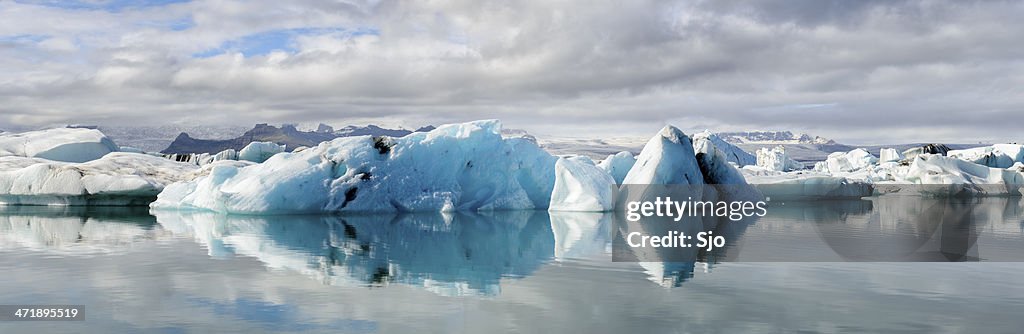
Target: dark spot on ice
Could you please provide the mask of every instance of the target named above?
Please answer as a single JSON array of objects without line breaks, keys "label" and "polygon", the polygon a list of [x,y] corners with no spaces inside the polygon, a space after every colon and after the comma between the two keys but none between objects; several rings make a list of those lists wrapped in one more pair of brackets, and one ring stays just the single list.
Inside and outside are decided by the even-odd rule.
[{"label": "dark spot on ice", "polygon": [[373,147],[377,149],[380,154],[387,154],[391,151],[391,147],[394,146],[389,137],[383,136],[379,136],[377,137],[373,137],[373,143],[374,141]]},{"label": "dark spot on ice", "polygon": [[368,172],[365,172],[360,174],[360,179],[363,180],[367,180],[371,179],[372,175],[372,174]]},{"label": "dark spot on ice", "polygon": [[354,188],[351,188],[345,192],[345,201],[342,203],[341,208],[342,208],[346,207],[349,202],[353,201],[356,197],[358,189],[357,187],[352,187]]},{"label": "dark spot on ice", "polygon": [[695,157],[702,175],[705,184],[711,184],[715,183],[712,175],[712,167],[708,161],[704,159],[706,153],[700,152],[701,153],[696,153]]},{"label": "dark spot on ice", "polygon": [[471,161],[467,161],[466,166],[468,168],[472,168],[474,166],[472,161],[470,160]]}]

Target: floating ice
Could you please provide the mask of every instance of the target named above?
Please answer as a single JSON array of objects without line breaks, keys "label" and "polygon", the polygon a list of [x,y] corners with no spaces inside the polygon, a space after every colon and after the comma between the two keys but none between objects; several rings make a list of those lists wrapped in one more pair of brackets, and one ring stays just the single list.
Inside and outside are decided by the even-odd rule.
[{"label": "floating ice", "polygon": [[756,165],[765,169],[775,171],[791,171],[804,169],[804,165],[788,157],[783,146],[780,145],[773,148],[761,148],[756,151]]},{"label": "floating ice", "polygon": [[99,159],[83,163],[71,163],[51,161],[37,158],[17,157],[0,157],[0,204],[59,205],[146,205],[168,184],[181,180],[197,168],[195,166],[179,163],[162,158],[143,154],[115,152],[106,155]]},{"label": "floating ice", "polygon": [[279,153],[263,163],[246,167],[215,166],[208,175],[192,181],[173,184],[166,189],[151,206],[155,208],[203,209],[226,213],[346,212],[483,211],[489,210],[548,208],[555,179],[555,157],[545,152],[534,143],[524,139],[502,139],[499,121],[477,121],[468,123],[447,125],[426,133],[415,133],[400,138],[363,136],[340,138],[297,153]]},{"label": "floating ice", "polygon": [[[285,151],[285,146],[270,142],[251,142],[243,148],[237,153],[237,160],[242,160],[260,163],[264,162],[274,155]],[[223,151],[221,152],[229,155],[229,152]]]},{"label": "floating ice", "polygon": [[953,157],[972,162],[985,166],[997,168],[1008,168],[1012,166],[1017,162],[1024,162],[1024,145],[1010,144],[997,144],[991,146],[960,150],[954,150],[948,151],[947,155]]},{"label": "floating ice", "polygon": [[56,128],[52,129],[12,134],[8,133],[0,134],[0,157],[6,156],[32,157],[65,162],[84,162],[98,159],[111,152],[115,152],[119,150],[118,146],[101,132],[95,129],[77,128]]},{"label": "floating ice", "polygon": [[617,183],[605,170],[596,166],[588,157],[577,157],[573,158],[559,158],[555,165],[555,182],[551,196],[549,211],[581,211],[600,212],[614,210],[614,191]]},{"label": "floating ice", "polygon": [[931,154],[946,155],[950,151],[949,147],[943,144],[937,144],[933,143],[911,148],[904,150],[903,155],[906,158],[913,158],[919,155],[924,154]]},{"label": "floating ice", "polygon": [[699,185],[704,184],[704,178],[696,161],[692,142],[683,132],[672,126],[666,126],[655,136],[647,142],[634,165],[627,174],[622,183],[626,185]]},{"label": "floating ice", "polygon": [[913,184],[930,185],[950,185],[955,187],[941,188],[929,188],[941,192],[951,192],[950,195],[967,194],[995,195],[1008,194],[1020,194],[1021,187],[1024,183],[1024,174],[1009,169],[993,168],[955,158],[932,154],[926,154],[915,157],[903,179]]},{"label": "floating ice", "polygon": [[694,134],[692,139],[695,145],[702,145],[702,142],[707,141],[719,150],[727,161],[741,167],[749,165],[755,165],[757,162],[757,158],[753,155],[730,143],[722,139],[717,135],[707,130],[703,132]]},{"label": "floating ice", "polygon": [[882,148],[880,151],[880,155],[879,162],[894,162],[902,160],[903,158],[902,154],[895,149],[891,148]]},{"label": "floating ice", "polygon": [[868,151],[858,148],[845,153],[841,152],[830,153],[825,162],[820,162],[815,165],[815,170],[825,172],[834,173],[850,172],[860,170],[878,163],[879,159],[870,154]]},{"label": "floating ice", "polygon": [[624,151],[609,156],[597,165],[608,172],[613,178],[617,184],[621,184],[626,175],[636,162],[636,158],[629,152]]}]

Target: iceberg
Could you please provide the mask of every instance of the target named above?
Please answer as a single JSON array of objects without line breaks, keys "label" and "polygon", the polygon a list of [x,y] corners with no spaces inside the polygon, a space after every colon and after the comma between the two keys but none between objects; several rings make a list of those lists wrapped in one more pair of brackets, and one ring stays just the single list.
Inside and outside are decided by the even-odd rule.
[{"label": "iceberg", "polygon": [[115,152],[106,155],[99,159],[83,163],[71,163],[24,157],[0,157],[0,205],[146,205],[156,197],[166,185],[174,182],[181,181],[198,167],[176,162],[159,157],[134,153]]},{"label": "iceberg", "polygon": [[227,213],[395,212],[450,211],[485,211],[492,210],[548,208],[555,181],[555,158],[527,139],[502,138],[499,121],[489,120],[442,126],[431,131],[413,133],[401,138],[363,136],[339,138],[299,152],[276,154],[263,163],[244,167],[221,165],[213,167],[208,175],[169,185],[151,206],[156,209],[196,209]]},{"label": "iceberg", "polygon": [[600,212],[614,210],[614,195],[616,188],[616,182],[605,170],[597,166],[588,157],[576,157],[572,158],[559,158],[555,165],[555,181],[548,211],[579,211]]},{"label": "iceberg", "polygon": [[694,134],[692,139],[696,146],[706,141],[718,149],[726,160],[727,161],[734,164],[739,167],[750,165],[755,165],[757,162],[757,158],[753,155],[734,145],[722,139],[717,135],[707,130],[703,132]]},{"label": "iceberg", "polygon": [[770,180],[764,179],[753,185],[766,197],[775,200],[805,200],[838,199],[859,198],[874,195],[874,186],[869,183],[833,176],[809,174],[790,174],[780,176]]},{"label": "iceberg", "polygon": [[627,174],[622,183],[626,185],[704,185],[704,178],[695,158],[695,153],[690,138],[677,128],[669,125],[664,127],[661,131],[647,142],[634,165]]},{"label": "iceberg", "polygon": [[946,185],[950,187],[927,187],[925,191],[945,195],[992,195],[1021,194],[1021,188],[1024,183],[1024,175],[1011,169],[993,168],[955,158],[932,154],[924,154],[916,157],[911,164],[903,179],[913,184],[928,185]]},{"label": "iceberg", "polygon": [[99,130],[83,128],[56,128],[52,129],[19,133],[8,133],[0,134],[0,157],[8,156],[39,158],[56,161],[80,163],[98,159],[109,153],[119,151],[119,147]]},{"label": "iceberg", "polygon": [[629,152],[625,151],[610,155],[597,165],[603,169],[611,175],[617,184],[621,184],[625,178],[626,175],[636,162],[636,158]]},{"label": "iceberg", "polygon": [[903,155],[906,158],[913,158],[919,155],[924,154],[936,154],[945,156],[950,151],[949,147],[943,144],[937,144],[933,143],[911,148],[904,150]]},{"label": "iceberg", "polygon": [[880,153],[879,162],[895,162],[899,161],[903,159],[903,155],[894,148],[881,148]]},{"label": "iceberg", "polygon": [[984,166],[996,168],[1009,168],[1018,162],[1024,162],[1024,145],[1010,144],[998,144],[990,146],[961,150],[952,150],[948,151],[947,156],[953,157],[972,162]]},{"label": "iceberg", "polygon": [[801,163],[789,158],[785,151],[785,147],[780,145],[773,148],[761,148],[756,151],[756,165],[765,169],[773,171],[791,171],[804,169],[805,166]]},{"label": "iceberg", "polygon": [[[274,155],[285,151],[285,146],[270,142],[251,142],[243,148],[237,153],[237,160],[242,160],[260,163],[264,162]],[[220,152],[226,155],[231,153],[227,151],[227,150]],[[219,152],[217,156],[221,155]]]},{"label": "iceberg", "polygon": [[[693,143],[696,160],[704,179],[705,184],[714,185],[715,191],[723,197],[733,200],[758,200],[761,196],[757,190],[749,186],[744,176],[736,167],[730,157],[734,157],[734,153],[731,148],[722,149],[712,140],[706,136],[697,136]],[[711,194],[704,193],[703,198],[708,199],[712,198]],[[706,193],[712,188],[705,188]]]},{"label": "iceberg", "polygon": [[834,174],[839,173],[857,171],[869,167],[878,163],[879,159],[870,154],[866,149],[858,148],[845,153],[841,152],[835,152],[830,154],[824,162],[820,162],[815,165],[815,170]]}]

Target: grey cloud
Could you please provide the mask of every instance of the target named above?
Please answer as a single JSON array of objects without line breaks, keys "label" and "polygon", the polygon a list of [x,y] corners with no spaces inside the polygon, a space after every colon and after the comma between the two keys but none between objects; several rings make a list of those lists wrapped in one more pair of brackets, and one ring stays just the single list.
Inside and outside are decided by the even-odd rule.
[{"label": "grey cloud", "polygon": [[[5,4],[0,12],[0,37],[31,33],[78,41],[80,49],[71,53],[23,44],[0,43],[1,67],[11,78],[0,80],[0,124],[183,122],[284,122],[369,120],[435,123],[483,118],[501,118],[518,127],[547,131],[550,123],[566,124],[558,129],[578,134],[599,135],[611,124],[623,124],[622,133],[646,134],[665,122],[679,122],[683,128],[703,126],[731,130],[749,128],[799,130],[856,142],[903,141],[927,137],[949,141],[1020,140],[1018,125],[1006,120],[1024,115],[1024,99],[1016,88],[1024,84],[1024,48],[1015,47],[1024,29],[1022,2],[890,1],[642,1],[526,2],[479,1],[327,3],[315,1],[273,2],[196,2],[113,14]],[[246,57],[230,53],[201,59],[192,55],[235,39],[267,31],[306,27],[375,28],[380,36],[335,34],[299,37],[291,42],[298,52]],[[195,25],[179,32],[142,23],[190,16]],[[800,105],[827,105],[811,109]]]}]

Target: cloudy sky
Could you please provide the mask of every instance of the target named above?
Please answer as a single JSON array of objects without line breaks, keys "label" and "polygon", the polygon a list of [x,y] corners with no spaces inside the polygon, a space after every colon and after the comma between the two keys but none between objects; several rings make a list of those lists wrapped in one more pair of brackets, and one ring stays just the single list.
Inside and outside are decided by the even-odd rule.
[{"label": "cloudy sky", "polygon": [[852,143],[879,143],[899,141],[1024,141],[1024,1],[920,1],[898,2],[797,0],[740,2],[736,1],[552,0],[522,1],[479,0],[427,1],[217,1],[131,0],[30,1],[0,1],[0,127],[37,127],[67,123],[111,125],[158,124],[240,124],[323,121],[334,125],[375,123],[408,126],[500,117],[509,126],[537,133],[587,136],[649,134],[668,122],[685,129],[742,130],[754,129],[803,131]]}]

